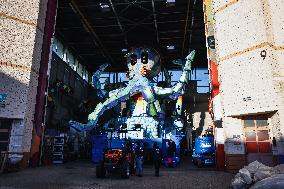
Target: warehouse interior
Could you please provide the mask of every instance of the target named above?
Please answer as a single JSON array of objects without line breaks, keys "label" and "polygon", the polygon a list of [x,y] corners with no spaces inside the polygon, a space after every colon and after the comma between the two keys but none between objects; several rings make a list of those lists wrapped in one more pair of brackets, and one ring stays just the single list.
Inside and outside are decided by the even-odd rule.
[{"label": "warehouse interior", "polygon": [[[55,30],[55,37],[53,41],[51,67],[49,79],[49,90],[52,91],[48,97],[45,121],[45,139],[49,141],[55,136],[69,131],[69,121],[74,120],[85,123],[89,114],[100,101],[97,92],[92,85],[92,75],[104,63],[110,64],[100,77],[100,84],[107,90],[114,90],[118,85],[128,81],[126,74],[128,70],[126,56],[130,49],[142,46],[155,48],[160,54],[162,70],[166,68],[171,74],[171,84],[175,84],[181,75],[181,65],[173,64],[174,60],[182,59],[193,49],[197,52],[189,76],[190,81],[183,100],[189,105],[183,107],[188,113],[181,118],[187,122],[184,129],[188,128],[191,137],[192,128],[196,126],[199,137],[210,127],[206,118],[210,117],[208,110],[209,87],[207,52],[204,30],[203,13],[203,3],[182,1],[176,2],[155,1],[127,2],[116,2],[108,1],[97,3],[90,1],[79,2],[59,1],[58,5]],[[63,86],[70,87],[70,94],[59,94],[56,85],[61,81]],[[166,82],[166,74],[162,71],[154,80],[155,84],[162,84]],[[112,112],[108,112],[101,118],[103,123],[111,116],[115,116]],[[186,149],[190,150],[191,144]],[[191,119],[195,114],[195,120]],[[80,144],[84,140],[80,138]],[[191,142],[188,137],[187,143]]]},{"label": "warehouse interior", "polygon": [[[0,85],[0,173],[17,171],[32,167],[66,165],[82,161],[89,161],[91,167],[98,168],[112,150],[123,150],[131,144],[135,153],[136,147],[143,143],[145,165],[153,165],[152,148],[156,142],[161,151],[161,164],[167,168],[189,167],[189,169],[223,171],[231,174],[226,178],[231,178],[241,169],[257,160],[261,165],[273,167],[284,163],[284,70],[283,63],[284,31],[283,2],[262,1],[178,0],[102,0],[98,1],[86,0],[53,0],[11,1],[7,0],[0,7],[1,28]],[[246,187],[254,185],[258,180],[247,184]],[[172,156],[172,144],[175,150]]]}]

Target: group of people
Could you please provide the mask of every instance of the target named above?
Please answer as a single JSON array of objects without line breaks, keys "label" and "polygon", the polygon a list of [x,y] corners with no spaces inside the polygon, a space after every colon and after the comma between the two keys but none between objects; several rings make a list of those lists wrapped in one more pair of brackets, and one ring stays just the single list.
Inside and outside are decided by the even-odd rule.
[{"label": "group of people", "polygon": [[[157,142],[154,142],[152,147],[151,152],[152,157],[155,170],[155,176],[159,177],[159,171],[162,159],[162,155],[161,151]],[[144,147],[142,142],[138,142],[135,148],[135,161],[137,166],[138,174],[139,177],[142,177],[143,162],[144,154]],[[175,142],[171,140],[170,140],[168,144],[168,156],[169,158],[173,158],[174,155],[175,157],[176,147]]]},{"label": "group of people", "polygon": [[[137,166],[138,172],[138,176],[141,177],[142,177],[143,162],[144,154],[144,150],[143,143],[141,142],[139,142],[136,147],[135,150],[135,161]],[[155,169],[155,176],[159,176],[159,170],[161,162],[162,157],[161,154],[160,149],[156,141],[155,143],[154,141],[152,149],[152,153],[153,161]]]}]

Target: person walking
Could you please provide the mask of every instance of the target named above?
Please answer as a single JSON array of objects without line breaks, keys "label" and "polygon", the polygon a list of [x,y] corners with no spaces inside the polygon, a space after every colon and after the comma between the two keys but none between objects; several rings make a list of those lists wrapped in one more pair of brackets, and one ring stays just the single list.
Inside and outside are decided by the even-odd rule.
[{"label": "person walking", "polygon": [[176,150],[176,145],[174,141],[170,140],[168,144],[168,160],[167,165],[170,166],[174,166],[174,162]]},{"label": "person walking", "polygon": [[138,172],[138,176],[141,177],[142,177],[143,162],[144,152],[143,148],[143,144],[142,142],[138,142],[138,143],[135,149],[135,159],[137,164]]},{"label": "person walking", "polygon": [[175,157],[176,149],[176,145],[174,141],[172,140],[170,140],[169,143],[168,153],[168,157],[173,158]]},{"label": "person walking", "polygon": [[159,170],[161,162],[161,154],[159,146],[158,146],[157,142],[154,142],[152,150],[153,160],[155,171],[155,176],[158,177],[159,177]]}]

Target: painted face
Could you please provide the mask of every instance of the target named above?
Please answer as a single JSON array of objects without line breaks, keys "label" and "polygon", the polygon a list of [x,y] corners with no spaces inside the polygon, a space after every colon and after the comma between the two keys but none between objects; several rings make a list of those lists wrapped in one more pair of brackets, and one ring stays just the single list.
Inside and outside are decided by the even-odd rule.
[{"label": "painted face", "polygon": [[160,56],[157,51],[151,48],[145,48],[139,47],[141,48],[134,48],[128,53],[127,62],[129,71],[128,75],[130,80],[131,79],[135,77],[143,77],[152,78],[158,75],[160,71]]}]

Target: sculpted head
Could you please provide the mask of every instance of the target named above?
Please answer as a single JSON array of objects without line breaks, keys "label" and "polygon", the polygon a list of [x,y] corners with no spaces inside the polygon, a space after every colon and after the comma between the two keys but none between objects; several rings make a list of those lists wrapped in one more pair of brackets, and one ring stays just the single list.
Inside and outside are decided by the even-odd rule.
[{"label": "sculpted head", "polygon": [[151,79],[158,75],[160,71],[160,56],[158,52],[154,49],[152,48],[148,48],[140,47],[138,48],[133,48],[128,54],[127,58],[128,72],[129,70],[128,75],[129,79],[131,79],[135,77],[146,77],[150,79]]}]

